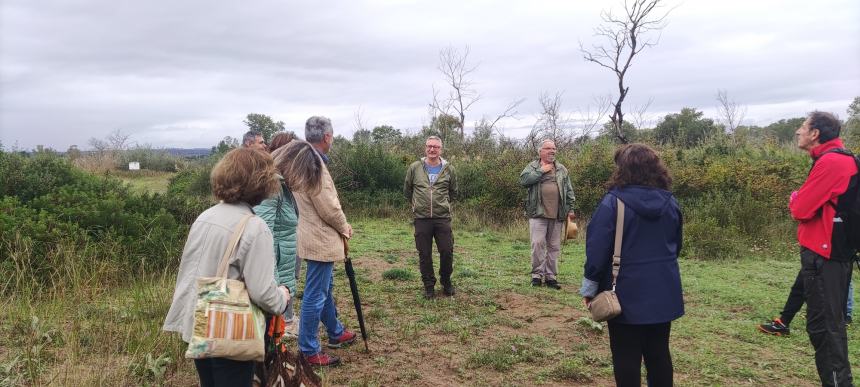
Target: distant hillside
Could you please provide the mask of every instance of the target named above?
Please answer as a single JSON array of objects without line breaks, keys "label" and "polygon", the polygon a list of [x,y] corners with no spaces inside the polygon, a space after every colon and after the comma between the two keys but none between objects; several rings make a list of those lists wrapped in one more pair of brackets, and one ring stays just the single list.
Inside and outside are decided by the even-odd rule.
[{"label": "distant hillside", "polygon": [[170,154],[176,156],[189,158],[193,158],[207,156],[211,153],[211,148],[165,148],[164,150]]}]

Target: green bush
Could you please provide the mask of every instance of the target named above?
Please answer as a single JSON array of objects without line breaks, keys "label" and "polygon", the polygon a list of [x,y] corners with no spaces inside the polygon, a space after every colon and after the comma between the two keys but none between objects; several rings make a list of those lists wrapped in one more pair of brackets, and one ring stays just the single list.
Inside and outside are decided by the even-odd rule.
[{"label": "green bush", "polygon": [[[118,267],[117,275],[126,275],[146,269],[147,264],[162,267],[175,263],[188,228],[186,223],[180,223],[164,204],[170,200],[161,195],[133,194],[120,180],[107,176],[94,176],[75,169],[65,160],[55,155],[41,154],[30,157],[0,152],[0,176],[4,177],[0,205],[0,226],[4,231],[0,236],[0,269],[5,274],[15,274],[16,286],[23,286],[22,277],[31,283],[55,283],[65,275],[56,270],[63,265],[63,251],[73,250],[87,255],[91,260],[83,259],[84,264],[98,266],[108,263]],[[3,291],[15,291],[6,287]]]}]

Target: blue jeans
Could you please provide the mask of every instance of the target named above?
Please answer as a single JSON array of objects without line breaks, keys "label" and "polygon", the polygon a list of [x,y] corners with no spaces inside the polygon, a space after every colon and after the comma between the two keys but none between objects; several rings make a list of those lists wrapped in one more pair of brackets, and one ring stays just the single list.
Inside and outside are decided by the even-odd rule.
[{"label": "blue jeans", "polygon": [[854,293],[853,280],[849,281],[849,285],[848,296],[846,307],[846,317],[848,318],[852,318],[853,312],[854,297]]},{"label": "blue jeans", "polygon": [[329,338],[338,338],[344,333],[344,327],[337,318],[337,312],[332,293],[333,287],[333,262],[319,262],[306,259],[307,265],[304,293],[301,305],[301,315],[298,340],[300,352],[308,356],[316,354],[321,351],[318,334],[319,323],[322,322],[326,328]]}]

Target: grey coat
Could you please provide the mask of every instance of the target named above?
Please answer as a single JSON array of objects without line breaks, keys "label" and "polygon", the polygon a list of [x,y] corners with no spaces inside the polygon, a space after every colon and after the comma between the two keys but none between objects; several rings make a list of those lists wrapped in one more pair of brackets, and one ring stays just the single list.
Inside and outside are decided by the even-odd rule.
[{"label": "grey coat", "polygon": [[[189,342],[192,335],[194,312],[196,301],[197,286],[196,281],[198,277],[210,277],[216,274],[218,264],[237,225],[244,216],[252,213],[251,207],[244,203],[227,204],[222,202],[206,210],[196,219],[191,228],[183,251],[173,299],[162,330],[180,332],[183,340]],[[275,314],[282,314],[286,308],[288,299],[283,291],[279,289],[274,276],[274,264],[273,237],[266,223],[256,215],[248,221],[228,270],[227,279],[244,279],[251,301],[265,311]]]}]

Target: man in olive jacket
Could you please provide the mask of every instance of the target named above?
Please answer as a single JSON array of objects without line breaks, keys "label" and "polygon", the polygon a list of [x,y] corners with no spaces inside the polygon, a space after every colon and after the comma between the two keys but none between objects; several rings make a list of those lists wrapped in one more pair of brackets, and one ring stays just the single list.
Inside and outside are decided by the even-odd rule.
[{"label": "man in olive jacket", "polygon": [[540,158],[528,164],[520,175],[520,184],[528,190],[526,213],[529,218],[530,236],[532,248],[531,267],[532,286],[541,286],[542,282],[556,290],[560,289],[557,280],[557,262],[560,250],[561,234],[562,225],[566,218],[574,219],[573,205],[575,199],[567,168],[555,160],[556,146],[552,140],[544,140],[539,151]]},{"label": "man in olive jacket", "polygon": [[440,264],[439,275],[445,296],[451,296],[456,292],[451,282],[451,275],[453,271],[453,248],[454,242],[451,227],[451,202],[456,193],[457,186],[454,168],[441,158],[442,142],[439,137],[431,136],[425,142],[425,157],[411,164],[407,171],[404,184],[404,193],[413,210],[415,243],[419,256],[419,265],[425,290],[424,297],[430,299],[434,297],[436,280],[433,269],[432,252],[432,244],[434,237],[440,256]]}]

